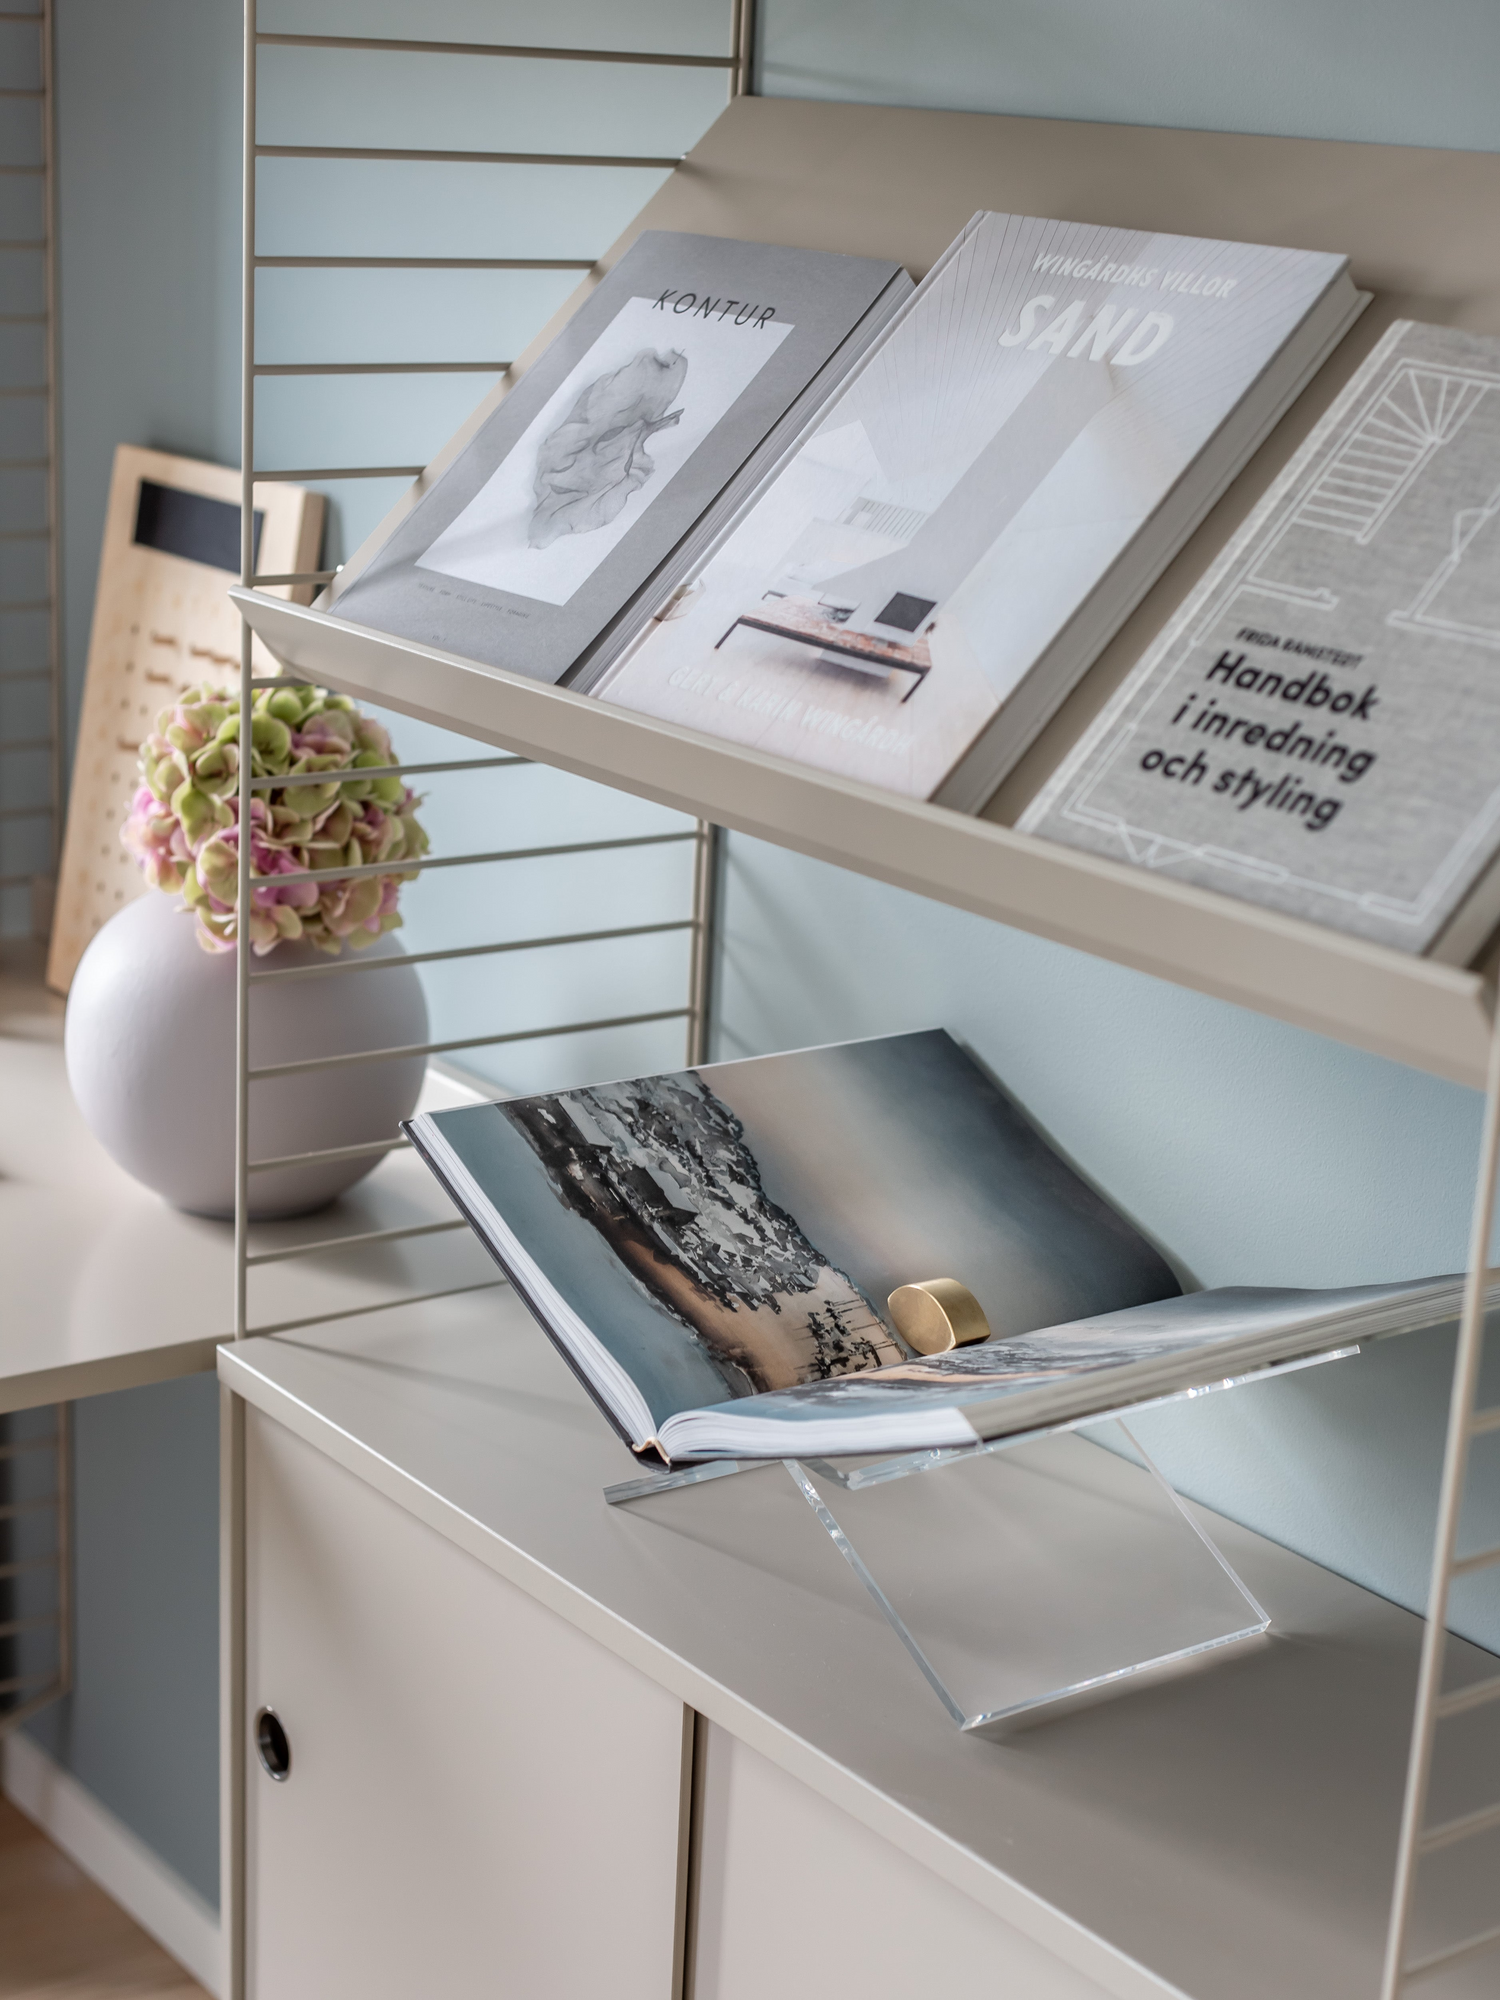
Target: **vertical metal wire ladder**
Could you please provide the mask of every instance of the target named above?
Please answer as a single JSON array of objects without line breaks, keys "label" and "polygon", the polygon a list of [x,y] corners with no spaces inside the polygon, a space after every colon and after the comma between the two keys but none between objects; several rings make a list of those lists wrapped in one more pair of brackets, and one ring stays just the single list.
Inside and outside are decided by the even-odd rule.
[{"label": "vertical metal wire ladder", "polygon": [[[0,384],[0,403],[41,408],[35,448],[15,450],[8,436],[0,450],[0,474],[41,474],[41,505],[7,507],[0,525],[0,548],[41,548],[42,592],[0,589],[0,698],[9,710],[12,688],[40,688],[44,702],[27,704],[32,718],[13,731],[6,713],[0,729],[0,910],[30,893],[30,929],[39,936],[48,922],[61,834],[62,744],[56,357],[53,0],[33,8],[0,12],[7,59],[0,66],[0,105],[35,108],[35,121],[7,117],[7,129],[26,127],[29,142],[0,167],[4,181],[36,186],[34,234],[0,233],[0,328],[38,328],[39,372]],[[0,1420],[0,1736],[67,1691],[71,1681],[68,1410],[62,1406]],[[28,655],[17,665],[11,619],[45,617],[45,653],[40,665]],[[17,771],[34,770],[38,758],[45,760],[46,792],[38,801],[27,787],[16,804]],[[30,866],[18,866],[12,857],[16,835],[30,851]]]},{"label": "vertical metal wire ladder", "polygon": [[[43,0],[38,10],[0,12],[0,23],[9,28],[34,27],[38,44],[35,69],[18,63],[0,88],[0,102],[36,104],[35,158],[0,165],[0,178],[40,184],[39,227],[35,235],[0,238],[0,266],[7,278],[0,304],[0,327],[39,327],[42,362],[40,379],[3,383],[0,401],[42,406],[42,449],[0,454],[0,473],[42,473],[42,518],[17,525],[8,516],[0,530],[0,545],[43,547],[46,582],[42,594],[0,597],[0,629],[8,635],[12,616],[45,615],[47,626],[45,663],[14,665],[14,648],[6,643],[0,663],[0,686],[44,686],[47,698],[45,734],[31,724],[20,734],[0,734],[0,757],[9,778],[17,760],[45,756],[48,778],[46,798],[20,804],[0,803],[0,827],[45,823],[49,832],[45,867],[0,866],[0,895],[22,889],[47,897],[46,876],[55,874],[61,827],[60,603],[57,536],[57,439],[55,382],[54,129],[52,79],[52,0]],[[37,286],[28,281],[39,262],[41,309],[14,310],[17,296],[36,297]],[[16,82],[12,76],[35,74],[36,81]]]},{"label": "vertical metal wire ladder", "polygon": [[[256,481],[325,482],[421,476],[419,464],[261,468],[255,454],[257,383],[269,377],[503,373],[506,360],[261,362],[256,345],[256,285],[261,270],[466,270],[591,271],[594,255],[541,258],[259,254],[256,231],[257,163],[267,159],[438,162],[472,165],[671,169],[681,157],[475,150],[261,144],[257,134],[258,56],[264,48],[387,52],[407,56],[441,55],[487,66],[516,60],[720,70],[732,97],[748,87],[752,34],[751,0],[732,0],[729,51],[721,55],[551,47],[261,31],[256,0],[245,0],[242,446],[242,581],[254,587],[327,584],[334,570],[257,575],[254,568],[253,498]],[[344,957],[320,967],[254,970],[247,950],[237,953],[238,1024],[235,1337],[282,1332],[314,1323],[313,1317],[254,1324],[250,1312],[250,1273],[262,1265],[461,1229],[461,1220],[377,1229],[266,1250],[252,1248],[249,1203],[252,1176],[276,1168],[401,1149],[408,1143],[396,1134],[361,1147],[329,1148],[276,1158],[249,1157],[250,1096],[259,1081],[325,1067],[457,1054],[463,1051],[681,1019],[689,1063],[706,1057],[717,873],[717,829],[702,821],[689,830],[426,857],[408,865],[421,872],[691,842],[694,847],[692,912],[678,919],[417,952],[395,962],[421,964],[531,952],[674,931],[691,933],[688,991],[680,1001],[647,1011],[556,1023],[343,1056],[255,1067],[249,1054],[253,990],[268,981],[378,974],[383,962]],[[489,783],[528,760],[500,755],[404,765],[361,776],[490,773]],[[255,690],[268,684],[253,673],[251,631],[244,627],[240,671],[241,714],[249,714]],[[288,780],[255,778],[245,757],[240,770],[239,821],[247,825],[254,793]],[[332,868],[279,878],[283,885],[390,871],[389,863],[365,868]],[[422,1303],[472,1286],[401,1293],[361,1311]],[[238,909],[247,911],[252,887],[250,842],[239,843]]]},{"label": "vertical metal wire ladder", "polygon": [[1486,1330],[1485,1292],[1499,1274],[1488,1267],[1500,1167],[1500,1021],[1497,1017],[1492,1042],[1465,1296],[1456,1353],[1428,1603],[1380,2000],[1396,2000],[1420,1982],[1500,1950],[1500,1923],[1415,1959],[1407,1955],[1422,1862],[1500,1829],[1500,1800],[1436,1823],[1428,1820],[1432,1767],[1441,1726],[1500,1702],[1500,1673],[1447,1690],[1443,1689],[1451,1597],[1456,1581],[1500,1568],[1500,1543],[1459,1554],[1459,1532],[1473,1444],[1500,1431],[1500,1405],[1478,1406]]},{"label": "vertical metal wire ladder", "polygon": [[0,1635],[0,1736],[5,1735],[71,1689],[70,1431],[66,1404],[8,1418],[0,1434]]}]

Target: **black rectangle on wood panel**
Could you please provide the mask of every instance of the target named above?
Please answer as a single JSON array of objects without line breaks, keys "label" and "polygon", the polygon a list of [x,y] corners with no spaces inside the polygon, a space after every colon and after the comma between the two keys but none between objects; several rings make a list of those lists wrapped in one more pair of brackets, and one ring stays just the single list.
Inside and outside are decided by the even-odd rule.
[{"label": "black rectangle on wood panel", "polygon": [[[241,509],[232,503],[143,479],[140,484],[133,540],[138,544],[239,575],[241,565]],[[252,569],[257,559],[264,514],[254,511]]]}]

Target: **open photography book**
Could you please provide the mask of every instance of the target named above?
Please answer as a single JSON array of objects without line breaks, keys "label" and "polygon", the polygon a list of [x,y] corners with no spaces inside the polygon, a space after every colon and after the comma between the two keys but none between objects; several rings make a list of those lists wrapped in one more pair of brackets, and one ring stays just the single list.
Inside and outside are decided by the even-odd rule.
[{"label": "open photography book", "polygon": [[1474,957],[1500,919],[1500,339],[1398,321],[1020,822],[1022,830],[1126,860],[1408,951],[1462,964]]},{"label": "open photography book", "polygon": [[[846,1454],[963,1445],[1060,1423],[1455,1316],[1460,1279],[1315,1292],[1240,1288],[1183,1295],[1164,1257],[1121,1213],[1085,1182],[951,1038],[933,1030],[421,1115],[404,1128],[615,1429],[638,1452],[665,1460]],[[895,1289],[940,1277],[958,1280],[980,1303],[991,1337],[921,1359],[900,1338],[887,1301]]]},{"label": "open photography book", "polygon": [[659,599],[664,565],[675,577],[695,556],[694,532],[713,530],[842,376],[913,286],[894,262],[677,232],[642,233],[378,547],[358,553],[331,591],[327,608],[341,618],[538,679],[556,682],[635,629]]},{"label": "open photography book", "polygon": [[912,796],[976,811],[1352,322],[1362,305],[1343,256],[982,212],[944,254],[690,582],[682,582],[616,666],[586,682],[612,703]]}]

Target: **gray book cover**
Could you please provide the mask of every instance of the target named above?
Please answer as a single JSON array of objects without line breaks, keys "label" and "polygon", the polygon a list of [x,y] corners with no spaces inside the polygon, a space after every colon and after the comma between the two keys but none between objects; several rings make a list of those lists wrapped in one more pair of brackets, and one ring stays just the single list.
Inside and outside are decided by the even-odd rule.
[{"label": "gray book cover", "polygon": [[643,587],[901,271],[884,261],[674,232],[652,231],[637,240],[362,572],[334,598],[333,615],[539,679],[557,681]]},{"label": "gray book cover", "polygon": [[[1137,565],[1137,596],[1155,570],[1141,553],[1153,533],[1158,567],[1193,517],[1162,530],[1167,505],[1314,315],[1341,286],[1354,304],[1343,256],[1003,214],[982,213],[908,301],[791,456],[706,562],[693,587],[599,686],[606,701],[922,799],[933,795],[1089,605],[1109,591],[1118,565]],[[1116,623],[1133,601],[1128,591],[1111,599]],[[1112,629],[1107,617],[1091,637],[1094,651]],[[1255,439],[1230,439],[1231,462]]]},{"label": "gray book cover", "polygon": [[[1496,854],[1500,818],[1500,339],[1399,321],[1020,822],[1023,830],[1149,867],[1418,954],[1438,947]],[[1481,917],[1468,942],[1477,948],[1488,919]]]}]

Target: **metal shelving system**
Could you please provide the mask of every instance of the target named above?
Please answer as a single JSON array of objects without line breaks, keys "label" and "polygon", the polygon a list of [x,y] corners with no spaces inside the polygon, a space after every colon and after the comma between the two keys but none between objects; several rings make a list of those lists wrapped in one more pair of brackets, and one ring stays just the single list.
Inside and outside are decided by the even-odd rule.
[{"label": "metal shelving system", "polygon": [[[588,273],[597,269],[598,244],[585,255],[502,257],[261,253],[257,240],[258,170],[263,161],[389,162],[481,168],[515,166],[549,169],[675,169],[682,156],[261,143],[260,57],[264,50],[455,58],[481,71],[517,61],[620,66],[626,71],[694,69],[722,74],[731,99],[748,85],[753,26],[750,0],[731,0],[727,51],[719,53],[559,47],[262,31],[256,0],[245,0],[242,447],[242,578],[245,589],[327,583],[336,571],[267,575],[254,573],[254,483],[278,481],[327,485],[420,477],[420,465],[263,466],[257,462],[257,387],[269,379],[339,379],[454,374],[504,378],[514,364],[504,358],[263,361],[257,345],[257,287],[265,271],[491,271]],[[389,1155],[410,1149],[399,1135],[354,1149],[333,1148],[276,1159],[251,1158],[250,1111],[257,1082],[338,1062],[452,1058],[485,1048],[681,1021],[686,1062],[702,1061],[707,1055],[719,860],[719,829],[700,815],[681,830],[590,839],[562,838],[484,851],[433,853],[411,865],[417,874],[669,846],[692,847],[691,906],[681,917],[414,951],[398,962],[428,966],[684,932],[689,944],[686,991],[663,996],[660,1006],[372,1051],[368,1055],[255,1066],[249,1042],[256,992],[273,981],[379,974],[381,962],[345,956],[321,967],[257,969],[248,952],[238,954],[237,1156],[234,1337],[286,1333],[350,1315],[351,1308],[257,1322],[251,1301],[254,1272],[295,1259],[317,1260],[467,1229],[459,1219],[398,1223],[261,1249],[249,1211],[253,1178],[265,1170],[355,1151]],[[243,1600],[243,1415],[236,1405],[228,1419],[224,1453],[226,1614],[223,1654],[227,1713],[242,1720],[237,1620]],[[242,1864],[237,1803],[244,1783],[244,1730],[229,1728],[223,1777],[225,1998],[243,1991]],[[392,765],[402,776],[497,784],[533,759],[511,753]],[[394,1285],[352,1312],[379,1312],[499,1284],[494,1279],[424,1288]],[[252,627],[245,623],[239,686],[242,714],[266,680],[255,671]],[[253,777],[247,759],[240,772],[239,822],[248,823],[253,795],[268,783]],[[250,844],[240,850],[239,908],[250,905]],[[317,870],[293,879],[313,882],[382,868]]]},{"label": "metal shelving system", "polygon": [[[36,688],[43,702],[27,702],[21,726],[0,722],[0,768],[9,782],[0,783],[0,838],[25,829],[30,865],[19,867],[10,840],[0,851],[0,901],[19,892],[35,899],[30,923],[38,935],[46,928],[61,836],[61,802],[63,798],[56,376],[56,297],[52,0],[33,10],[0,12],[0,28],[35,28],[37,49],[9,65],[0,103],[36,107],[29,157],[0,163],[0,178],[15,188],[35,187],[30,233],[12,235],[0,224],[0,269],[6,273],[0,328],[36,329],[29,360],[1,368],[0,402],[39,412],[25,446],[0,445],[0,473],[41,475],[15,506],[4,509],[0,549],[20,555],[25,572],[18,589],[13,576],[0,585],[0,688]],[[43,658],[14,640],[15,620],[44,621]],[[26,786],[22,769],[41,763],[44,785]],[[40,561],[26,563],[26,551],[38,551]],[[32,794],[16,803],[13,793],[24,789]]]},{"label": "metal shelving system", "polygon": [[[242,574],[245,588],[325,584],[336,571],[256,575],[253,558],[253,485],[258,481],[338,483],[420,477],[422,466],[359,465],[267,468],[256,463],[256,390],[265,378],[403,376],[445,373],[503,377],[513,363],[495,359],[262,362],[257,349],[257,284],[262,270],[399,270],[590,271],[592,258],[459,258],[448,256],[285,256],[260,253],[257,242],[257,169],[262,160],[379,161],[457,165],[673,169],[681,156],[270,144],[259,141],[259,54],[265,48],[457,57],[482,65],[517,60],[701,69],[724,73],[732,95],[741,88],[748,65],[749,15],[736,0],[731,25],[731,52],[722,55],[559,48],[261,31],[256,0],[247,0],[245,36],[245,89],[242,462]],[[665,1006],[377,1051],[359,1058],[340,1057],[255,1067],[248,1056],[253,989],[262,983],[379,971],[377,963],[346,957],[316,968],[256,970],[245,953],[239,961],[239,1086],[235,1335],[288,1331],[306,1320],[256,1326],[251,1318],[250,1273],[262,1264],[463,1228],[459,1221],[386,1228],[268,1251],[254,1248],[248,1210],[251,1178],[261,1171],[328,1158],[337,1149],[272,1159],[249,1158],[249,1106],[256,1081],[340,1062],[449,1057],[484,1048],[680,1019],[684,1023],[687,1061],[701,1060],[706,1051],[717,834],[701,817],[694,829],[587,841],[565,840],[482,852],[433,854],[410,865],[417,873],[685,843],[695,846],[691,914],[666,922],[631,924],[418,952],[404,962],[423,964],[505,955],[677,931],[691,932],[688,991]],[[393,765],[404,776],[498,773],[531,760],[514,755]],[[263,681],[254,675],[249,624],[242,645],[241,699],[244,710]],[[241,771],[240,812],[247,818],[252,796],[275,781],[253,779],[247,764]],[[250,848],[240,855],[239,907],[249,905]],[[285,880],[316,883],[352,872],[329,868]],[[405,1149],[406,1141],[396,1137],[360,1149],[378,1154]],[[393,1307],[445,1293],[393,1294]],[[382,872],[376,863],[353,874]]]},{"label": "metal shelving system", "polygon": [[[64,796],[56,368],[56,212],[53,0],[40,0],[35,8],[0,11],[0,94],[7,139],[0,186],[9,198],[0,231],[0,335],[6,342],[0,387],[6,434],[0,440],[0,475],[18,475],[20,490],[0,510],[0,816],[0,921],[28,902],[26,928],[39,939],[48,927],[60,845]],[[69,1411],[61,1404],[24,1417],[0,1418],[0,1736],[66,1692],[71,1685]]]},{"label": "metal shelving system", "polygon": [[[1453,1693],[1443,1687],[1445,1624],[1453,1581],[1500,1565],[1500,1547],[1458,1552],[1458,1526],[1472,1444],[1500,1431],[1500,1408],[1478,1408],[1484,1293],[1500,1156],[1500,1050],[1493,985],[1485,973],[1442,967],[1016,833],[998,818],[968,818],[794,765],[263,596],[251,571],[247,533],[244,585],[234,594],[248,622],[240,688],[250,702],[252,629],[289,670],[493,745],[506,759],[545,762],[694,816],[693,988],[684,1008],[691,1055],[704,1053],[714,925],[714,826],[733,828],[1488,1091],[1467,1288],[1459,1338],[1429,1605],[1382,2000],[1500,1945],[1497,1927],[1414,1963],[1407,1958],[1408,1922],[1422,1859],[1500,1828],[1500,1804],[1431,1826],[1425,1818],[1434,1743],[1443,1722],[1500,1701],[1500,1676]],[[755,99],[747,91],[752,22],[741,0],[726,57],[731,107],[603,260],[606,268],[642,227],[686,228],[899,257],[919,271],[977,205],[1066,213],[1107,185],[1113,222],[1318,247],[1319,216],[1333,215],[1361,280],[1450,318],[1500,211],[1500,165],[1472,155],[1398,155],[1401,150]],[[605,166],[603,156],[265,148],[255,145],[256,54],[266,43],[437,51],[485,62],[515,59],[709,64],[708,57],[256,35],[255,0],[248,0],[246,53],[246,520],[253,455],[255,364],[253,282],[268,260],[255,257],[255,162],[272,154]],[[1234,524],[1360,356],[1356,340],[1299,407],[1159,589],[1158,624]],[[259,974],[240,964],[239,1331],[252,1331],[244,1307],[250,1267],[245,1193],[257,1163],[245,1158],[249,1010]],[[282,478],[434,477],[442,454],[428,466],[286,471]],[[227,1794],[238,1798],[243,1745],[232,1746]],[[1485,294],[1467,323],[1484,326],[1500,307]],[[230,1561],[237,1564],[237,1498],[229,1488]],[[248,849],[241,854],[241,905],[250,891]],[[254,790],[247,769],[239,792],[242,820]],[[1325,197],[1309,222],[1304,187]],[[510,371],[522,372],[552,326]],[[232,1610],[225,1657],[237,1650]],[[236,1908],[231,1852],[227,1909]]]}]

